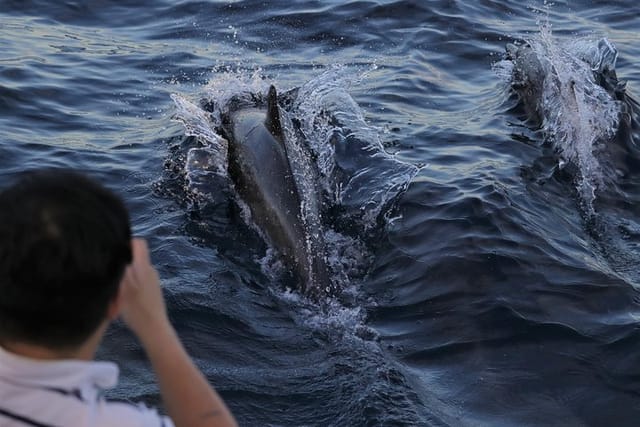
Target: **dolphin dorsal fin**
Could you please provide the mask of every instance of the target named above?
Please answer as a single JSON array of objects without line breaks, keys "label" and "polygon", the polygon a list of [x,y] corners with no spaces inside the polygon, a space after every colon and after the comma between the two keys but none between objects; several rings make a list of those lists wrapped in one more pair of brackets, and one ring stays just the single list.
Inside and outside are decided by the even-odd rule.
[{"label": "dolphin dorsal fin", "polygon": [[268,92],[267,101],[267,113],[265,121],[265,125],[273,135],[281,139],[283,134],[282,129],[278,104],[277,99],[277,95],[275,87],[271,85]]}]

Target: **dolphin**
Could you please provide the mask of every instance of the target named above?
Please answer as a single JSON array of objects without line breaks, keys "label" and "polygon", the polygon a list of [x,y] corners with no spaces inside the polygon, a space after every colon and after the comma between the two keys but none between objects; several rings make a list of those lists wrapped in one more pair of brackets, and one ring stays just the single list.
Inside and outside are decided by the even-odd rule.
[{"label": "dolphin", "polygon": [[[543,101],[545,81],[552,80],[554,86],[558,92],[564,92],[568,103],[576,102],[576,85],[584,85],[585,81],[577,81],[573,79],[563,79],[563,74],[550,59],[542,56],[528,43],[517,45],[510,43],[506,45],[506,58],[513,63],[512,89],[517,93],[529,119],[540,126],[544,118]],[[614,67],[617,51],[605,38],[598,42],[598,48],[608,62],[601,59],[598,63],[596,58],[576,53],[575,59],[591,69],[593,81],[610,95],[613,100],[624,101],[626,82],[618,79]]]},{"label": "dolphin", "polygon": [[[288,269],[300,284],[302,292],[307,296],[317,298],[331,293],[333,289],[326,261],[326,247],[319,221],[308,220],[303,211],[303,201],[288,156],[275,86],[269,88],[266,102],[258,99],[241,102],[230,102],[227,109],[222,115],[221,133],[228,142],[228,173],[240,198],[249,208],[252,219],[269,242],[283,258]],[[319,212],[312,213],[319,218]],[[319,202],[309,204],[319,206]],[[314,194],[306,197],[318,197]]]},{"label": "dolphin", "polygon": [[605,39],[601,39],[589,51],[571,46],[562,50],[554,46],[523,44],[518,45],[510,44],[506,45],[506,57],[513,65],[511,88],[517,95],[529,122],[534,126],[542,128],[551,139],[561,155],[559,170],[566,165],[577,166],[583,182],[588,182],[584,188],[587,199],[593,200],[593,189],[604,190],[619,178],[627,176],[636,166],[638,162],[633,138],[634,116],[638,106],[626,93],[626,82],[618,79],[615,69],[617,50]]}]

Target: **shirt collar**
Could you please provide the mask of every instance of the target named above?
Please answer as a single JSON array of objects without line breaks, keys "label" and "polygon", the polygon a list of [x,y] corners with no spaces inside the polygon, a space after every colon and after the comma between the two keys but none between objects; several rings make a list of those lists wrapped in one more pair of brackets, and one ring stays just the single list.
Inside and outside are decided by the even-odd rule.
[{"label": "shirt collar", "polygon": [[92,387],[100,389],[106,389],[114,387],[117,383],[119,371],[117,365],[111,362],[86,361],[70,359],[66,360],[41,360],[28,358],[14,354],[0,347],[0,377],[27,385],[71,389]]}]

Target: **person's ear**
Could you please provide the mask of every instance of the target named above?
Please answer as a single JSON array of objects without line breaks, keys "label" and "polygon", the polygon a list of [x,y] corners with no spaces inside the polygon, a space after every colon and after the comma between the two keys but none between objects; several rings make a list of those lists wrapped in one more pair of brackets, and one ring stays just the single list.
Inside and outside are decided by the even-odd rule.
[{"label": "person's ear", "polygon": [[123,287],[122,280],[119,284],[117,293],[116,294],[109,304],[107,310],[107,317],[109,321],[115,321],[119,316],[121,311],[122,299],[122,291]]}]

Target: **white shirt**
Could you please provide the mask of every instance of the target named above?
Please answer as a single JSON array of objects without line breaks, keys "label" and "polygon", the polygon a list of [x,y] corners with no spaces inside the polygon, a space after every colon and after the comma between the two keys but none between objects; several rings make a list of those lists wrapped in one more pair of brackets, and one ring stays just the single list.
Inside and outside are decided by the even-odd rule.
[{"label": "white shirt", "polygon": [[117,383],[119,369],[114,363],[76,360],[43,361],[26,358],[10,353],[0,347],[0,427],[161,427],[175,427],[169,418],[160,416],[157,412],[142,405],[105,401],[101,396],[102,390],[114,387]]}]

